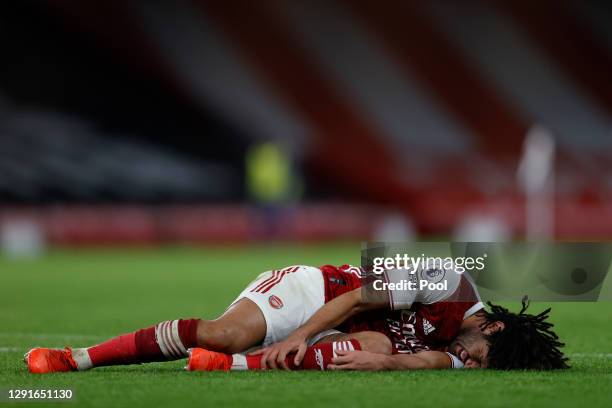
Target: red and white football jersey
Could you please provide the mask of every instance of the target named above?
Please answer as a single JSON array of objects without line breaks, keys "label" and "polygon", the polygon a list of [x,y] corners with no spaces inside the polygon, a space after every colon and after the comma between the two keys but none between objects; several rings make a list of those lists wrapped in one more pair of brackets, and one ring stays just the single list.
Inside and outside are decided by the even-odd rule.
[{"label": "red and white football jersey", "polygon": [[[458,274],[453,271],[444,271],[448,282],[448,290],[389,290],[390,310],[378,310],[361,313],[347,320],[337,329],[344,332],[375,331],[383,333],[391,340],[394,353],[413,353],[425,350],[444,350],[457,335],[463,320],[485,307],[480,300],[475,286],[468,275]],[[325,302],[361,286],[363,274],[360,268],[347,265],[338,267],[326,265],[320,268],[323,274],[325,285]],[[385,272],[383,281],[395,283],[405,280],[424,278],[432,278],[432,270],[422,270],[413,275],[403,269]],[[433,276],[437,282],[440,276]]]}]

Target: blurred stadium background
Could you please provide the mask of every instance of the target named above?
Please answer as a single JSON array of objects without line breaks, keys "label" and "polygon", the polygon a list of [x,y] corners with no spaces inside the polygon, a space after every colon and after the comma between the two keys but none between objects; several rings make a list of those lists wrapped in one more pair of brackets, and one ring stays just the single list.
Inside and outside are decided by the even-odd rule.
[{"label": "blurred stadium background", "polygon": [[[541,220],[550,237],[566,240],[604,240],[612,238],[612,5],[605,1],[389,1],[381,3],[362,0],[312,1],[130,1],[27,0],[0,3],[0,42],[3,55],[0,71],[0,220],[3,248],[12,255],[35,253],[47,245],[74,245],[310,241],[452,237],[475,240],[524,238],[529,233],[528,219]],[[531,193],[534,209],[531,213],[526,204]]]}]

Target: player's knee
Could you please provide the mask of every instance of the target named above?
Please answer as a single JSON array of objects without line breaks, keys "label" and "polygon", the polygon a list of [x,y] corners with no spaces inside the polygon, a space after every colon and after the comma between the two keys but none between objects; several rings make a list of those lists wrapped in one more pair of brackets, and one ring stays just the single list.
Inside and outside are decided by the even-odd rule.
[{"label": "player's knee", "polygon": [[198,323],[197,339],[198,337],[198,346],[211,350],[228,353],[240,352],[237,342],[240,338],[238,331],[236,328],[223,322],[202,320]]},{"label": "player's knee", "polygon": [[353,337],[359,341],[362,350],[368,351],[373,353],[389,355],[392,354],[392,346],[391,342],[388,337],[381,333],[368,331],[366,332],[355,333]]}]

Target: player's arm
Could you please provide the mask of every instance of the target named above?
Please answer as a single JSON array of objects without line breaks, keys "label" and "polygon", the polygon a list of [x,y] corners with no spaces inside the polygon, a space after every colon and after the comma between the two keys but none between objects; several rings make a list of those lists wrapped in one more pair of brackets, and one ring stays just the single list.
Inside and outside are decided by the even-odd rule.
[{"label": "player's arm", "polygon": [[437,351],[424,351],[414,354],[405,354],[385,355],[372,353],[365,351],[344,351],[337,351],[338,356],[333,359],[333,363],[328,366],[329,369],[336,370],[352,370],[369,371],[392,370],[410,370],[433,369],[461,368],[462,364],[458,359],[454,358],[449,353]]},{"label": "player's arm", "polygon": [[338,297],[325,304],[303,325],[294,331],[295,337],[305,341],[317,334],[323,331],[336,327],[352,316],[364,311],[388,307],[389,303],[387,292],[383,291],[376,292],[375,296],[368,296],[367,300],[363,299],[363,292],[361,288],[357,288]]},{"label": "player's arm", "polygon": [[363,300],[361,287],[338,296],[322,306],[306,323],[293,332],[283,341],[262,349],[262,367],[278,368],[277,364],[286,369],[285,358],[291,352],[297,351],[294,361],[295,365],[300,364],[307,347],[306,340],[321,332],[336,327],[350,317],[361,312],[374,309],[388,307],[389,303],[388,294],[384,291],[378,291],[375,296],[369,296],[367,301]]},{"label": "player's arm", "polygon": [[391,370],[405,370],[428,369],[440,369],[453,368],[453,361],[450,355],[446,352],[434,351],[424,351],[414,354],[399,354],[388,356],[387,364],[384,369]]}]

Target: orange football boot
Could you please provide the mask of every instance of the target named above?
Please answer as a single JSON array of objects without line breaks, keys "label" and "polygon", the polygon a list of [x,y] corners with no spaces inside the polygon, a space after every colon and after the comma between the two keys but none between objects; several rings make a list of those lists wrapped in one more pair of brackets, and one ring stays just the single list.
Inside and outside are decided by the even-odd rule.
[{"label": "orange football boot", "polygon": [[188,371],[214,371],[218,370],[225,371],[230,371],[232,364],[232,356],[224,353],[211,351],[201,348],[190,348],[188,351],[189,356],[187,366],[184,368]]},{"label": "orange football boot", "polygon": [[25,354],[24,359],[30,373],[35,373],[39,374],[55,372],[60,372],[77,371],[77,364],[73,359],[71,349],[67,347],[64,350],[60,349],[38,348],[32,349]]}]

